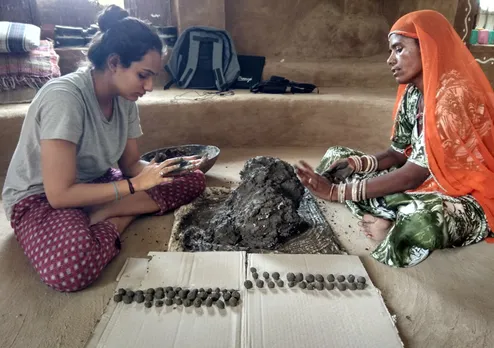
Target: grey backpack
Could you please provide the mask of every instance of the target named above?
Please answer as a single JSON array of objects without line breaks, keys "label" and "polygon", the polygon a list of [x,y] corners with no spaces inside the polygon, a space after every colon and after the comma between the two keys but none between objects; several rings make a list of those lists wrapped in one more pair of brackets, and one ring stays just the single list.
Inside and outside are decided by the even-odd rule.
[{"label": "grey backpack", "polygon": [[164,86],[164,89],[169,89],[174,83],[178,88],[201,89],[216,89],[220,91],[228,90],[236,81],[240,73],[240,68],[235,48],[231,37],[227,31],[209,27],[195,26],[187,29],[180,35],[174,46],[172,54],[165,69],[171,75],[171,81]]}]

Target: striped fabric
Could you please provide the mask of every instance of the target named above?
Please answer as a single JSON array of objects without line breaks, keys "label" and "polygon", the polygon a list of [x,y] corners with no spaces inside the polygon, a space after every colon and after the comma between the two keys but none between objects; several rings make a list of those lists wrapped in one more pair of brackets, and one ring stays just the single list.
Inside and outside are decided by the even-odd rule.
[{"label": "striped fabric", "polygon": [[39,27],[29,24],[9,22],[0,21],[0,52],[5,53],[12,53],[29,52],[39,47],[41,30]]}]

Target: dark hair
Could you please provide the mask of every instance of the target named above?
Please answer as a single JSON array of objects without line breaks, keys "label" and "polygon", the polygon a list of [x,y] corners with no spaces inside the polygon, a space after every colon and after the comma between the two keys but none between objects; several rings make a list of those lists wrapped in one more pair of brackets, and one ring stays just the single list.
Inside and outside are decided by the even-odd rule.
[{"label": "dark hair", "polygon": [[151,50],[155,50],[161,54],[163,45],[161,39],[153,28],[145,22],[139,19],[129,16],[129,13],[118,6],[114,5],[109,5],[98,17],[99,31],[93,39],[89,47],[88,53],[88,57],[93,66],[97,69],[104,71],[107,59],[110,55],[115,54],[120,57],[120,62],[126,69],[130,66],[132,62],[140,61],[145,54]]}]

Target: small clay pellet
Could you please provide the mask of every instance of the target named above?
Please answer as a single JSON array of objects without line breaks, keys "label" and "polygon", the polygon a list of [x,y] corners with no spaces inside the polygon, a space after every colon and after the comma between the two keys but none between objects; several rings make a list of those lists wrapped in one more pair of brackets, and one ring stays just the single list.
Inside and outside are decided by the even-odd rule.
[{"label": "small clay pellet", "polygon": [[196,298],[194,301],[194,306],[198,308],[201,307],[202,303],[202,300],[200,298]]},{"label": "small clay pellet", "polygon": [[259,277],[258,273],[252,273],[252,275],[253,279],[257,280]]},{"label": "small clay pellet", "polygon": [[146,301],[144,305],[145,305],[146,308],[151,308],[153,304],[152,303],[151,301]]},{"label": "small clay pellet", "polygon": [[224,287],[221,291],[223,294],[229,291],[225,288]]},{"label": "small clay pellet", "polygon": [[183,305],[186,307],[190,307],[192,305],[192,301],[188,299],[186,299],[183,301]]},{"label": "small clay pellet", "polygon": [[334,282],[335,280],[335,278],[333,274],[329,274],[327,277],[328,282]]},{"label": "small clay pellet", "polygon": [[278,272],[274,272],[273,274],[272,272],[272,277],[274,280],[278,280],[280,278],[280,274]]},{"label": "small clay pellet", "polygon": [[159,300],[164,298],[165,296],[164,292],[160,291],[156,291],[154,295],[155,300],[156,299],[160,299]]},{"label": "small clay pellet", "polygon": [[229,289],[229,291],[231,294],[235,291],[237,290],[235,289]]},{"label": "small clay pellet", "polygon": [[166,306],[172,306],[174,302],[172,298],[166,298],[164,302],[165,302]]},{"label": "small clay pellet", "polygon": [[268,272],[264,272],[263,275],[263,276],[266,280],[269,279],[269,273]]},{"label": "small clay pellet", "polygon": [[307,290],[314,290],[314,284],[312,283],[308,283],[307,286]]},{"label": "small clay pellet", "polygon": [[307,283],[304,281],[303,281],[299,283],[299,287],[303,289],[306,289],[307,287]]},{"label": "small clay pellet", "polygon": [[214,289],[215,294],[216,293],[220,293],[221,292],[220,287],[219,289],[218,287]]},{"label": "small clay pellet", "polygon": [[[161,300],[157,300],[156,302],[155,300],[155,307],[162,307],[164,304],[165,303]],[[167,300],[169,300],[168,298]]]},{"label": "small clay pellet", "polygon": [[287,279],[287,281],[291,282],[295,281],[295,274],[291,272],[289,273],[288,273],[286,277]]},{"label": "small clay pellet", "polygon": [[207,294],[211,294],[213,292],[212,288],[207,288],[206,291]]},{"label": "small clay pellet", "polygon": [[357,278],[357,282],[360,283],[366,284],[364,283],[366,283],[366,279],[364,277],[360,276]]},{"label": "small clay pellet", "polygon": [[172,300],[176,295],[176,294],[174,290],[170,291],[166,293],[167,298],[171,298]]},{"label": "small clay pellet", "polygon": [[142,295],[136,295],[135,297],[135,301],[138,303],[140,303],[144,302],[144,296]]},{"label": "small clay pellet", "polygon": [[147,289],[146,293],[149,294],[150,294],[154,295],[155,291],[156,290],[152,288],[148,288],[150,289]]},{"label": "small clay pellet", "polygon": [[115,303],[116,301],[117,303],[122,301],[123,297],[121,294],[115,294],[113,298]]},{"label": "small clay pellet", "polygon": [[188,293],[187,298],[187,299],[192,301],[196,299],[196,295],[195,293],[191,291],[191,292]]},{"label": "small clay pellet", "polygon": [[218,293],[214,293],[211,295],[211,299],[214,301],[218,301],[220,298],[220,294]]},{"label": "small clay pellet", "polygon": [[169,286],[164,289],[164,293],[169,293],[167,292],[173,291],[173,287]]},{"label": "small clay pellet", "polygon": [[201,292],[199,298],[200,298],[204,301],[205,300],[208,298],[208,293],[206,292]]},{"label": "small clay pellet", "polygon": [[220,309],[224,309],[225,307],[225,305],[223,301],[221,300],[219,300],[216,302],[216,306]]},{"label": "small clay pellet", "polygon": [[366,285],[365,283],[359,283],[361,282],[357,283],[357,289],[360,290],[364,290]]},{"label": "small clay pellet", "polygon": [[138,290],[135,292],[135,296],[144,296],[144,292],[142,290]]},{"label": "small clay pellet", "polygon": [[259,278],[256,282],[256,286],[259,288],[263,288],[264,286],[264,281],[260,279]]},{"label": "small clay pellet", "polygon": [[223,297],[224,300],[227,301],[231,298],[231,294],[228,292],[224,294]]},{"label": "small clay pellet", "polygon": [[275,287],[275,283],[272,281],[268,281],[268,288],[272,288],[271,289]]},{"label": "small clay pellet", "polygon": [[338,275],[340,276],[336,276],[338,277],[336,278],[339,283],[340,281],[340,283],[345,281],[345,276],[341,275]]},{"label": "small clay pellet", "polygon": [[188,298],[187,297],[187,292],[185,290],[181,290],[180,292],[179,290],[178,296],[182,299]]},{"label": "small clay pellet", "polygon": [[320,291],[324,289],[324,283],[320,282],[316,282],[318,283],[315,283],[315,288]]},{"label": "small clay pellet", "polygon": [[133,298],[135,294],[134,291],[130,290],[127,290],[126,293],[126,295],[132,298]]},{"label": "small clay pellet", "polygon": [[213,301],[211,297],[208,297],[205,302],[205,304],[207,307],[211,307],[213,303]]},{"label": "small clay pellet", "polygon": [[118,294],[122,296],[126,294],[126,290],[122,288],[121,288],[119,289],[118,290]]},{"label": "small clay pellet", "polygon": [[258,270],[254,267],[251,267],[250,270],[251,273],[256,273],[257,271]]},{"label": "small clay pellet", "polygon": [[330,282],[331,283],[326,283],[325,286],[326,289],[329,290],[333,290],[335,286],[334,283]]},{"label": "small clay pellet", "polygon": [[232,297],[237,299],[238,300],[239,300],[241,296],[239,292],[238,291],[234,291],[232,294]]},{"label": "small clay pellet", "polygon": [[172,290],[175,291],[176,295],[177,294],[183,289],[180,287],[176,287]]},{"label": "small clay pellet", "polygon": [[315,281],[315,279],[314,275],[310,274],[307,274],[305,278],[307,282],[311,283]]},{"label": "small clay pellet", "polygon": [[345,291],[347,288],[346,284],[344,283],[337,283],[336,285],[339,290],[341,291]]},{"label": "small clay pellet", "polygon": [[197,291],[199,292],[203,292],[206,290],[203,288],[201,288]]},{"label": "small clay pellet", "polygon": [[295,280],[296,282],[300,282],[303,281],[304,277],[302,273],[297,273],[295,276]]},{"label": "small clay pellet", "polygon": [[182,305],[183,303],[182,299],[180,298],[175,298],[174,301],[175,304],[178,305]]},{"label": "small clay pellet", "polygon": [[193,289],[189,292],[191,293],[195,296],[193,297],[197,297],[198,291],[198,289]]},{"label": "small clay pellet", "polygon": [[352,290],[353,291],[357,289],[357,284],[353,282],[348,284],[348,289]]},{"label": "small clay pellet", "polygon": [[155,289],[155,292],[161,291],[161,292],[165,293],[165,289],[163,287],[159,287]]},{"label": "small clay pellet", "polygon": [[284,287],[284,281],[280,279],[276,281],[277,286],[281,288],[282,287]]},{"label": "small clay pellet", "polygon": [[349,283],[353,283],[355,280],[355,276],[351,274],[349,275],[348,275],[347,279]]},{"label": "small clay pellet", "polygon": [[253,286],[253,285],[252,281],[248,280],[247,279],[244,283],[245,288],[247,289],[251,289]]},{"label": "small clay pellet", "polygon": [[316,274],[315,279],[317,282],[324,282],[324,277],[320,274]]},{"label": "small clay pellet", "polygon": [[232,307],[233,307],[237,306],[238,302],[238,300],[236,298],[232,297],[228,302],[228,304]]},{"label": "small clay pellet", "polygon": [[289,281],[288,284],[289,287],[291,288],[295,286],[297,284],[293,281]]},{"label": "small clay pellet", "polygon": [[149,293],[147,293],[145,297],[145,300],[148,301],[153,301],[154,299],[154,298],[153,294]]}]

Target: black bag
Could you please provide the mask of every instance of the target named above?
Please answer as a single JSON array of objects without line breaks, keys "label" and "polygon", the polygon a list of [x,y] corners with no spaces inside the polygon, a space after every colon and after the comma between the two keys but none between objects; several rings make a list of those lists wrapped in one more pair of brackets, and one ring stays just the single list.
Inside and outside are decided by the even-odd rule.
[{"label": "black bag", "polygon": [[269,80],[263,81],[251,87],[250,92],[256,93],[285,94],[283,93],[289,92],[293,94],[298,93],[312,93],[316,88],[319,94],[319,91],[316,85],[307,83],[300,83],[289,80],[283,77],[276,76],[272,76]]},{"label": "black bag", "polygon": [[262,77],[263,71],[265,64],[265,57],[259,56],[255,56],[239,55],[238,59],[240,67],[240,74],[237,79],[233,87],[235,89],[250,89],[254,85],[262,81]]}]

